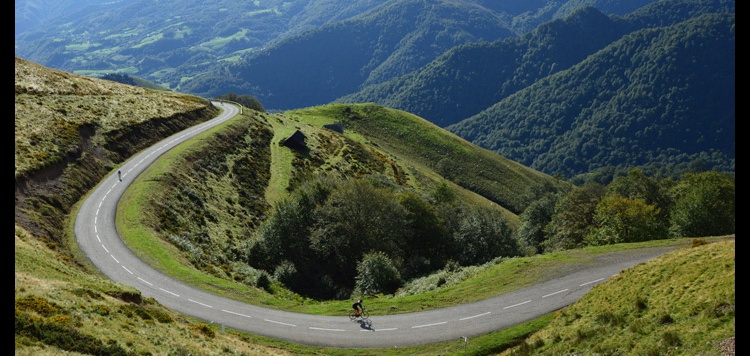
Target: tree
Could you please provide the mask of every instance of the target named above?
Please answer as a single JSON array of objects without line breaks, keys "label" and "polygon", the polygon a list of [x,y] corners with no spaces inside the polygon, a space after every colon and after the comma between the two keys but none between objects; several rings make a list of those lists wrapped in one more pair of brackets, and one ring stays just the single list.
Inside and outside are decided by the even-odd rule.
[{"label": "tree", "polygon": [[645,201],[646,204],[653,205],[661,211],[660,217],[667,221],[672,203],[669,193],[669,190],[674,183],[669,179],[660,180],[656,178],[647,176],[640,168],[630,169],[627,175],[616,177],[607,187],[607,194],[616,193],[623,197],[632,199],[639,198]]},{"label": "tree", "polygon": [[520,217],[522,224],[516,233],[516,237],[526,251],[527,256],[543,252],[543,244],[546,239],[545,228],[551,221],[554,213],[557,196],[552,194],[546,194],[531,203],[524,211]]},{"label": "tree", "polygon": [[697,237],[730,234],[735,232],[735,184],[733,176],[712,171],[698,173],[685,173],[677,185],[671,190],[672,198],[675,202],[671,214],[670,235],[674,237]]},{"label": "tree", "polygon": [[399,201],[405,212],[403,238],[400,243],[401,249],[404,254],[404,262],[401,271],[403,277],[408,279],[429,273],[442,267],[446,260],[448,252],[451,251],[450,239],[442,222],[438,215],[434,206],[421,196],[411,191],[398,194]]},{"label": "tree", "polygon": [[305,199],[301,194],[295,197],[291,197],[280,202],[274,207],[274,212],[258,229],[254,239],[256,243],[251,246],[248,253],[248,261],[251,266],[269,271],[273,271],[277,264],[286,259],[299,263],[308,250],[307,237],[309,233],[309,227],[312,223],[311,207],[301,203]]},{"label": "tree", "polygon": [[397,263],[401,261],[403,257],[399,242],[403,239],[406,212],[390,188],[375,188],[367,181],[359,178],[342,182],[330,195],[326,201],[315,209],[316,222],[310,234],[310,247],[315,251],[318,260],[325,264],[328,272],[340,283],[353,286],[355,277],[354,268],[366,251],[382,251]]},{"label": "tree", "polygon": [[508,227],[503,216],[492,210],[480,208],[465,208],[460,210],[460,216],[456,228],[452,231],[454,251],[453,256],[456,261],[465,266],[480,264],[488,262],[497,257],[516,256],[520,255],[520,248],[513,235],[512,229]]},{"label": "tree", "polygon": [[660,223],[659,209],[652,205],[647,204],[643,199],[638,198],[630,199],[616,193],[605,196],[597,205],[594,217],[594,228],[591,234],[586,237],[588,245],[602,245],[627,242],[637,242],[665,238],[667,233]]},{"label": "tree", "polygon": [[127,74],[115,73],[108,73],[101,77],[101,79],[102,79],[130,85],[135,86],[137,85],[134,79]]},{"label": "tree", "polygon": [[390,258],[385,253],[378,251],[373,251],[363,255],[362,259],[357,266],[357,272],[355,288],[353,295],[357,295],[383,293],[394,293],[403,283],[399,272]]},{"label": "tree", "polygon": [[226,100],[236,102],[240,104],[245,107],[262,112],[265,112],[265,108],[263,106],[254,96],[248,95],[239,95],[235,93],[228,93],[216,97],[219,99]]},{"label": "tree", "polygon": [[552,219],[545,230],[548,237],[543,244],[544,252],[550,252],[581,247],[585,246],[585,242],[584,238],[590,233],[590,229],[594,226],[594,216],[596,207],[601,199],[605,195],[606,187],[598,183],[586,183],[580,187],[576,187],[560,199],[555,207],[555,212]]},{"label": "tree", "polygon": [[271,216],[260,225],[253,238],[255,242],[248,250],[248,265],[260,269],[272,274],[289,289],[309,295],[324,296],[335,293],[335,288],[326,291],[326,287],[332,285],[319,282],[326,279],[319,262],[309,245],[310,228],[314,225],[316,218],[314,212],[317,205],[322,204],[334,188],[335,182],[322,176],[305,182],[288,197],[277,204]]}]

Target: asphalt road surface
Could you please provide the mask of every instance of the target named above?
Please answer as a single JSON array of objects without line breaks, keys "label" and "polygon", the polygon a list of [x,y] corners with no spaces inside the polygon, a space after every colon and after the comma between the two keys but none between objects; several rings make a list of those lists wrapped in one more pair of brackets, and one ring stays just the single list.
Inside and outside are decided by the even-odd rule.
[{"label": "asphalt road surface", "polygon": [[131,182],[162,154],[182,142],[235,116],[240,110],[235,106],[218,102],[213,103],[225,109],[217,118],[185,130],[162,141],[125,162],[118,171],[106,178],[83,203],[76,218],[75,233],[81,249],[93,264],[113,281],[139,289],[143,294],[178,312],[226,327],[306,345],[345,348],[387,348],[412,346],[472,337],[512,326],[519,323],[531,320],[574,303],[594,286],[622,271],[667,252],[668,248],[619,255],[598,266],[582,267],[560,278],[478,302],[441,309],[400,315],[378,315],[373,311],[368,321],[351,321],[347,315],[335,316],[318,316],[263,308],[212,294],[181,283],[153,268],[138,258],[121,240],[115,227],[116,207],[121,196]]}]

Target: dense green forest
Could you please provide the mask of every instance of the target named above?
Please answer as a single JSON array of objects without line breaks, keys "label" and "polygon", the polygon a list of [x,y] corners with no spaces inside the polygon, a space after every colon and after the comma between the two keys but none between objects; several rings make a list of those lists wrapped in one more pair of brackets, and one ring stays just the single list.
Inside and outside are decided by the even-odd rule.
[{"label": "dense green forest", "polygon": [[447,127],[480,112],[516,92],[547,76],[568,68],[633,30],[633,26],[624,21],[609,17],[594,8],[584,8],[563,19],[543,24],[524,36],[491,41],[474,42],[455,47],[420,69],[379,84],[369,85],[359,91],[336,99],[341,102],[374,102],[416,114],[442,127]]},{"label": "dense green forest", "polygon": [[733,175],[711,171],[696,173],[687,173],[678,180],[648,176],[641,169],[633,169],[627,175],[618,177],[611,183],[605,186],[598,183],[587,183],[565,192],[559,192],[540,190],[540,194],[521,216],[523,223],[516,236],[529,253],[543,253],[586,246],[628,242],[635,242],[679,236],[704,236],[709,231],[713,234],[733,233],[735,224],[735,191]]},{"label": "dense green forest", "polygon": [[[271,217],[258,230],[257,243],[250,248],[248,256],[249,265],[267,272],[290,289],[307,296],[340,299],[379,293],[392,294],[410,280],[434,273],[444,268],[481,265],[494,259],[619,243],[638,242],[675,237],[734,234],[735,219],[734,202],[735,190],[733,177],[715,172],[687,174],[679,182],[645,176],[640,170],[633,170],[626,176],[617,179],[608,186],[589,184],[566,191],[543,191],[521,215],[522,226],[516,231],[489,210],[465,207],[452,200],[437,199],[406,192],[399,193],[381,181],[359,180],[343,182],[313,181],[296,191],[289,200],[277,205]],[[340,267],[357,265],[356,270]],[[443,190],[439,196],[451,195]]]}]

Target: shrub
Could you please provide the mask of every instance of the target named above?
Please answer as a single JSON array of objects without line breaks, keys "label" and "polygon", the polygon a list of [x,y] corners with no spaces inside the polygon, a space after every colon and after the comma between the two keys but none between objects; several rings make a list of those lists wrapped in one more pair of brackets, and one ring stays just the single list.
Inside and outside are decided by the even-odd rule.
[{"label": "shrub", "polygon": [[45,298],[32,295],[30,295],[25,297],[16,299],[15,301],[16,307],[24,310],[31,311],[35,312],[43,316],[50,316],[55,314],[59,312],[60,308],[53,304],[48,302]]},{"label": "shrub", "polygon": [[658,323],[664,325],[668,324],[672,324],[674,321],[674,319],[668,314],[661,314],[658,318]]},{"label": "shrub", "polygon": [[256,286],[269,292],[271,292],[271,281],[267,273],[261,273],[258,277],[256,281]]},{"label": "shrub", "polygon": [[191,327],[192,329],[198,333],[210,338],[214,338],[215,336],[215,332],[209,325],[205,324],[199,324]]},{"label": "shrub", "polygon": [[377,251],[365,254],[362,259],[358,264],[355,290],[359,291],[365,294],[370,293],[393,293],[401,286],[403,282],[399,273],[392,260],[384,253]]},{"label": "shrub", "polygon": [[702,239],[696,238],[697,239],[692,239],[692,247],[696,247],[708,244],[708,242]]},{"label": "shrub", "polygon": [[681,346],[682,343],[679,337],[676,332],[672,331],[666,331],[662,336],[662,340],[666,346]]},{"label": "shrub", "polygon": [[295,285],[295,279],[297,275],[297,270],[295,266],[292,262],[288,260],[283,260],[275,269],[273,275],[275,279],[291,289],[294,289]]}]

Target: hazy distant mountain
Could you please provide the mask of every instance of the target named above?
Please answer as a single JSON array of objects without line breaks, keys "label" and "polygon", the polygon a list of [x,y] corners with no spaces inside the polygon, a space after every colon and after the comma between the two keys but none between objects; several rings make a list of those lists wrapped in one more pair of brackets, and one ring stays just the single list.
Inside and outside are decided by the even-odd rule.
[{"label": "hazy distant mountain", "polygon": [[[49,13],[44,27],[16,33],[16,55],[49,67],[84,75],[99,76],[112,72],[133,75],[176,89],[183,79],[192,77],[223,60],[231,60],[244,53],[258,50],[284,33],[306,28],[312,28],[361,11],[372,6],[372,0],[352,1],[332,0],[314,2],[310,0],[287,1],[273,0],[258,2],[231,0],[203,1],[191,0],[169,1],[130,0],[99,6],[78,4],[70,8],[81,8],[73,15],[59,10],[57,18]],[[32,6],[16,8],[18,22],[20,12],[30,13]]]},{"label": "hazy distant mountain", "polygon": [[44,33],[49,29],[59,27],[53,24],[61,21],[66,21],[74,23],[82,21],[88,16],[112,11],[132,1],[133,0],[15,0],[15,36],[17,40],[20,34],[33,38]]},{"label": "hazy distant mountain", "polygon": [[514,36],[510,29],[489,10],[460,1],[456,4],[448,2],[427,2],[420,0],[405,0],[388,2],[356,17],[319,27],[300,35],[287,38],[261,52],[252,54],[235,64],[204,73],[182,87],[185,91],[210,96],[226,91],[252,93],[269,109],[287,109],[310,106],[329,102],[340,96],[357,90],[363,85],[380,82],[415,70],[454,46],[465,43]]},{"label": "hazy distant mountain", "polygon": [[[359,75],[379,81],[413,70],[414,63],[425,63],[444,51],[450,44],[478,40],[496,40],[476,35],[480,33],[492,34],[495,27],[504,27],[508,32],[501,32],[499,36],[518,36],[531,30],[539,24],[563,15],[573,9],[588,5],[616,14],[655,0],[594,0],[584,1],[508,0],[501,1],[479,0],[390,0],[305,0],[252,2],[235,0],[200,1],[194,0],[168,1],[134,0],[109,1],[85,0],[76,2],[33,0],[16,4],[15,55],[57,69],[97,77],[110,73],[126,74],[139,77],[172,89],[187,92],[188,83],[197,75],[227,64],[244,62],[243,57],[261,52],[286,56],[283,52],[263,51],[286,37],[303,35],[306,31],[358,17],[360,25],[348,22],[337,29],[356,27],[359,33],[379,32],[386,37],[374,43],[357,43],[366,51],[368,46],[379,44],[375,59],[360,70],[365,73]],[[404,8],[409,6],[411,11],[390,13],[415,31],[408,32],[403,26],[369,29],[368,26],[381,26],[384,22],[371,18],[388,8]],[[227,93],[220,86],[211,84],[215,91],[191,93],[210,96]],[[310,63],[310,52],[294,56],[308,59],[307,67],[315,68],[322,63]],[[343,60],[353,54],[359,57],[360,51],[337,53],[337,59]],[[297,88],[295,77],[279,75],[279,79],[292,81],[286,87]],[[344,39],[308,36],[300,39],[340,41]],[[484,30],[476,26],[488,23],[487,14],[497,23]],[[383,58],[391,58],[395,63],[379,67]],[[297,91],[274,94],[301,97]],[[265,89],[253,84],[247,84],[260,94]],[[337,64],[323,64],[332,67],[335,76],[339,76]],[[303,50],[317,51],[314,44]],[[457,18],[456,14],[470,14],[464,18]],[[364,15],[378,6],[380,10]],[[397,42],[392,42],[400,35],[405,36]],[[468,23],[475,20],[482,21],[476,24]]]}]

